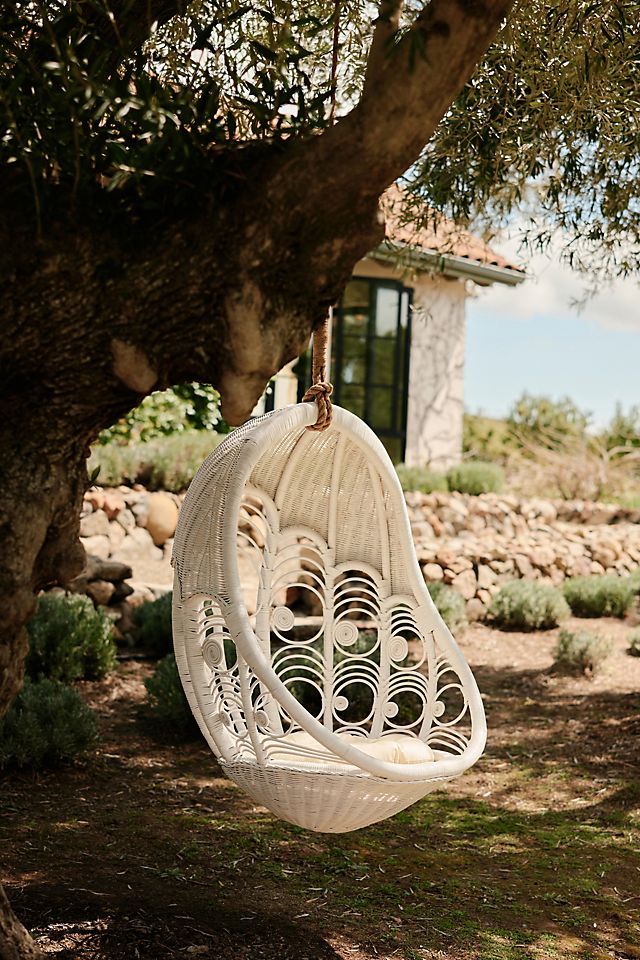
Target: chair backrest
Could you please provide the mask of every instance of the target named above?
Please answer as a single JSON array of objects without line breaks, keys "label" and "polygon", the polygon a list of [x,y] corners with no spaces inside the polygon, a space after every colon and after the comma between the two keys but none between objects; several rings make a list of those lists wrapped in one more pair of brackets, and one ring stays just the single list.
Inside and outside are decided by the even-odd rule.
[{"label": "chair backrest", "polygon": [[[460,772],[475,760],[484,746],[484,716],[478,691],[469,668],[431,601],[416,560],[402,489],[385,450],[367,426],[347,411],[335,407],[333,427],[323,433],[305,429],[315,418],[314,404],[301,404],[250,422],[219,446],[201,468],[183,503],[174,549],[179,620],[190,635],[186,639],[201,725],[218,755],[227,760],[250,759],[263,763],[275,752],[282,756],[282,737],[301,726],[335,752],[338,764],[353,754],[337,745],[332,733],[347,732],[376,738],[395,731],[410,734],[430,743],[446,770]],[[380,762],[372,761],[362,767],[381,772]]]}]

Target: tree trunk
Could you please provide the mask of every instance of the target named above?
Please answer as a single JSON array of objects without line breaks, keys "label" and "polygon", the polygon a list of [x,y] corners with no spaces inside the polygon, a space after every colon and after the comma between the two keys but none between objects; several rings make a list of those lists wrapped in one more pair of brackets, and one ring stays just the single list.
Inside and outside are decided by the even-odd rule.
[{"label": "tree trunk", "polygon": [[[20,688],[27,642],[24,626],[33,609],[35,593],[49,582],[65,582],[80,572],[84,556],[77,537],[88,443],[152,390],[195,379],[216,385],[222,394],[224,416],[232,424],[245,420],[269,378],[304,349],[311,331],[339,296],[356,263],[385,237],[378,209],[379,196],[415,159],[498,28],[512,0],[432,0],[391,57],[374,56],[359,106],[322,136],[271,144],[235,145],[211,160],[211,190],[194,195],[191,209],[150,216],[142,210],[135,222],[124,222],[122,212],[109,219],[84,203],[82,221],[70,219],[68,198],[59,197],[42,240],[35,242],[22,208],[8,209],[23,192],[0,188],[4,206],[0,229],[0,317],[3,333],[0,362],[0,718]],[[0,960],[24,960],[40,955],[0,890]],[[382,19],[375,49],[387,49],[386,35],[396,21]],[[151,19],[147,2],[117,5],[116,9],[147,11],[141,26]],[[410,67],[414,31],[425,54]],[[161,21],[182,5],[176,0],[161,4]]]},{"label": "tree trunk", "polygon": [[14,914],[3,890],[0,885],[0,960],[40,960],[43,956],[42,952],[38,949],[28,932]]}]

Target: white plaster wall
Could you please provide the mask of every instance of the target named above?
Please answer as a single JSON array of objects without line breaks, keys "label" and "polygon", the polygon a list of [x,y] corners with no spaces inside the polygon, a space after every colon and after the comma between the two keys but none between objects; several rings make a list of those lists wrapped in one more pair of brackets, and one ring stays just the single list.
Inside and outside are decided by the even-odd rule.
[{"label": "white plaster wall", "polygon": [[466,287],[464,281],[422,276],[417,279],[414,285],[407,427],[407,439],[405,461],[410,465],[428,465],[440,471],[460,461],[462,450],[462,439],[464,404],[464,367],[466,320],[465,313]]}]

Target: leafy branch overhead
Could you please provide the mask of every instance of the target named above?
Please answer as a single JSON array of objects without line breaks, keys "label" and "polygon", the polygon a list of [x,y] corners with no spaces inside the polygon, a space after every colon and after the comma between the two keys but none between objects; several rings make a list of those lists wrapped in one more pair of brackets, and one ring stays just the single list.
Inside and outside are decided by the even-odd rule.
[{"label": "leafy branch overhead", "polygon": [[[326,131],[330,115],[332,33],[338,16],[339,56],[337,83],[338,117],[365,142],[372,115],[367,102],[377,100],[388,116],[381,135],[400,140],[410,102],[394,89],[396,73],[417,74],[416,89],[429,97],[434,91],[421,87],[420,65],[428,56],[425,40],[430,31],[451,29],[437,18],[437,3],[381,3],[376,31],[372,30],[372,4],[359,0],[272,3],[261,6],[243,3],[119,0],[61,0],[13,4],[0,14],[0,122],[3,130],[0,151],[5,187],[23,193],[41,224],[54,215],[61,190],[78,206],[89,198],[101,214],[124,209],[138,217],[188,202],[195,190],[216,194],[216,180],[234,183],[234,161],[212,162],[261,144],[283,148]],[[508,219],[515,209],[532,217],[526,232],[531,243],[544,245],[557,230],[565,234],[569,259],[580,266],[596,252],[600,267],[623,273],[637,268],[640,215],[640,101],[635,77],[640,56],[640,3],[519,0],[495,41],[429,141],[429,124],[414,123],[411,137],[414,154],[399,165],[398,174],[423,151],[410,172],[409,213],[420,213],[413,196],[461,220],[483,216],[493,226]]]}]

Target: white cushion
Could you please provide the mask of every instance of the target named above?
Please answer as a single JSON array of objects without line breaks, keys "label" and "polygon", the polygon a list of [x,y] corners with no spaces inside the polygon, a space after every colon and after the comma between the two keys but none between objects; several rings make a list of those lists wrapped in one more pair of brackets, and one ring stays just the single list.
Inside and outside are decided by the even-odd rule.
[{"label": "white cushion", "polygon": [[[434,761],[435,757],[432,749],[424,742],[414,737],[398,733],[391,734],[378,738],[368,738],[345,733],[337,733],[338,737],[344,742],[354,746],[367,755],[386,762],[401,764],[413,764]],[[305,731],[297,731],[278,738],[278,745],[289,749],[276,751],[268,754],[270,761],[286,761],[298,763],[329,764],[339,759]],[[302,750],[312,750],[320,756],[310,756]]]}]

